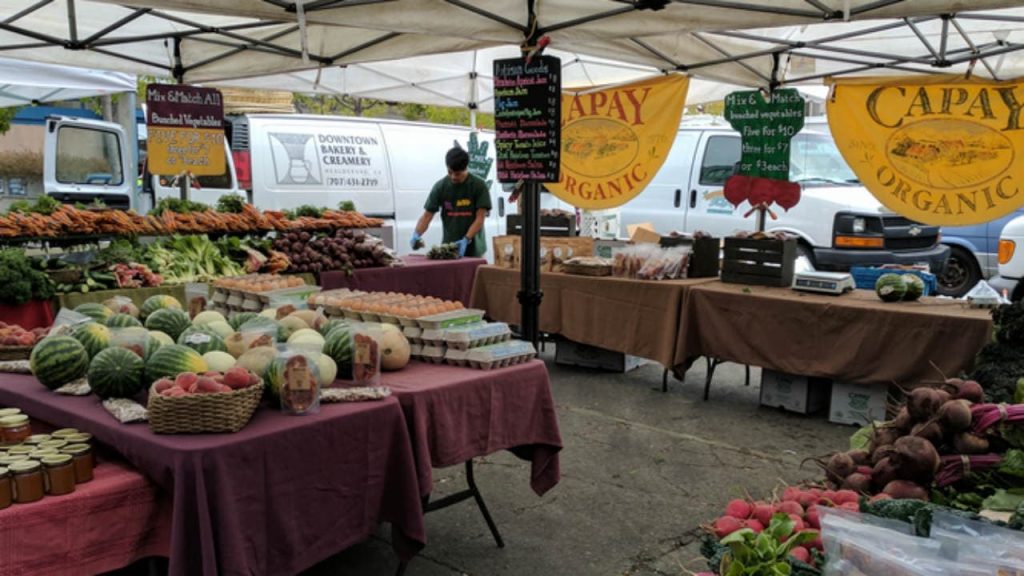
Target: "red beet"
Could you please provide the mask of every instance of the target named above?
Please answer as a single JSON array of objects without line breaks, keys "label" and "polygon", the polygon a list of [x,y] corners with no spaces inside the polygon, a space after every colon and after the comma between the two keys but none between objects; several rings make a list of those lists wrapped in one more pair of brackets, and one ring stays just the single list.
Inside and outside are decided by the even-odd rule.
[{"label": "red beet", "polygon": [[990,447],[989,441],[985,438],[968,432],[964,432],[954,436],[953,443],[956,453],[968,455],[983,454],[988,452]]},{"label": "red beet", "polygon": [[914,436],[906,436],[896,441],[893,446],[896,452],[890,459],[895,466],[901,479],[910,480],[926,484],[931,482],[940,464],[940,458],[933,444],[927,440]]},{"label": "red beet", "polygon": [[887,484],[882,492],[896,499],[914,499],[928,501],[928,492],[916,483],[904,480],[896,480]]},{"label": "red beet", "polygon": [[751,183],[751,177],[742,175],[735,175],[728,178],[725,183],[723,191],[726,200],[737,207],[748,199],[749,191]]},{"label": "red beet", "polygon": [[849,490],[858,493],[867,493],[871,491],[871,477],[868,475],[858,473],[854,473],[847,477],[844,481],[843,485],[844,491]]},{"label": "red beet", "polygon": [[971,406],[969,401],[962,399],[948,401],[940,407],[939,414],[940,418],[945,426],[950,429],[956,431],[963,431],[969,429],[972,423],[972,419]]},{"label": "red beet", "polygon": [[827,479],[838,484],[855,471],[856,466],[851,456],[847,453],[839,452],[831,456],[825,468]]},{"label": "red beet", "polygon": [[897,470],[888,457],[882,459],[874,466],[872,477],[873,485],[879,490],[889,483],[897,478]]},{"label": "red beet", "polygon": [[984,399],[984,391],[981,385],[977,382],[973,380],[967,380],[961,385],[955,398],[964,399],[972,403],[981,403]]},{"label": "red beet", "polygon": [[907,396],[907,404],[908,412],[915,422],[924,422],[931,418],[937,411],[941,405],[941,398],[934,389],[927,387],[920,387],[911,391]]}]

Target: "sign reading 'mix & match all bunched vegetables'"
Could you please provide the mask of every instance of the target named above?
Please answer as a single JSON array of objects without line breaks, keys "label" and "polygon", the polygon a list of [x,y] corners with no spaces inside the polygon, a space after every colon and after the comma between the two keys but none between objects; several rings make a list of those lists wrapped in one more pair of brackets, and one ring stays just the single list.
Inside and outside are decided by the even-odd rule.
[{"label": "sign reading 'mix & match all bunched vegetables'", "polygon": [[151,173],[163,175],[176,175],[188,172],[194,175],[214,175],[223,174],[225,170],[223,103],[219,90],[185,85],[152,84],[147,87],[146,103],[147,145],[147,166]]}]

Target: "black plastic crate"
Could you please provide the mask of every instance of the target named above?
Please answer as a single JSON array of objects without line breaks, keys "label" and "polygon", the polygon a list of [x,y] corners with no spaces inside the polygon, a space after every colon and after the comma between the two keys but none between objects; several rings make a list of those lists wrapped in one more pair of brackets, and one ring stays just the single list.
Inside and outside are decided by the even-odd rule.
[{"label": "black plastic crate", "polygon": [[[573,216],[540,216],[540,236],[549,236],[574,237],[578,235],[576,223],[576,218]],[[512,235],[521,235],[523,218],[520,214],[508,214],[506,217],[506,233]]]}]

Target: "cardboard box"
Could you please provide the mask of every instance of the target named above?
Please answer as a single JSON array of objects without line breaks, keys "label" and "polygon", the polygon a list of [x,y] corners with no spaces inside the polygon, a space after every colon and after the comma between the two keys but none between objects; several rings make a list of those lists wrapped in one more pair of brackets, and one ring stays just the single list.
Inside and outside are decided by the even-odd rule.
[{"label": "cardboard box", "polygon": [[648,362],[638,357],[560,338],[557,343],[556,348],[555,363],[562,365],[577,366],[604,370],[612,372],[623,373],[631,371]]},{"label": "cardboard box", "polygon": [[627,230],[629,234],[631,243],[649,243],[658,244],[662,236],[656,232],[652,224],[648,223],[627,225]]},{"label": "cardboard box", "polygon": [[619,240],[597,239],[595,242],[595,256],[611,259],[613,254],[613,250],[617,248],[621,248],[629,245],[629,242],[625,240]]},{"label": "cardboard box", "polygon": [[861,385],[837,381],[833,383],[830,402],[829,421],[834,423],[864,426],[874,421],[883,421],[887,419],[887,408],[888,386],[884,385]]},{"label": "cardboard box", "polygon": [[825,407],[829,394],[830,379],[816,378],[779,372],[763,368],[760,395],[760,403],[764,406],[780,408],[802,414],[812,414]]},{"label": "cardboard box", "polygon": [[[561,262],[575,256],[594,256],[594,238],[588,237],[541,237],[539,258],[542,272],[561,272]],[[495,265],[502,268],[519,269],[521,261],[521,236],[496,236],[492,240]]]}]

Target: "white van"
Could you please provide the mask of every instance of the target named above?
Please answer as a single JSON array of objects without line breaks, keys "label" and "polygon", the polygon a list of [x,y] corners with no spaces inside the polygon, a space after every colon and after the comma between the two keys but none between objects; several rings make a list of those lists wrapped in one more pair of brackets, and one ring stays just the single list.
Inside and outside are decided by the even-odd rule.
[{"label": "white van", "polygon": [[[470,151],[470,128],[380,119],[303,115],[253,114],[230,118],[231,162],[222,176],[200,178],[200,189],[191,191],[192,200],[213,204],[222,194],[235,190],[247,195],[250,202],[262,209],[291,209],[305,204],[334,208],[342,201],[351,199],[362,214],[383,219],[393,228],[395,248],[402,254],[410,252],[409,241],[433,183],[446,175],[444,153],[456,143]],[[505,204],[500,185],[495,181],[493,161],[486,179],[493,181],[490,188],[493,210],[484,228],[488,239],[503,233]],[[428,246],[441,243],[442,226],[436,218],[424,239]],[[157,199],[179,194],[164,178],[154,184]],[[478,132],[478,145],[486,147],[487,157],[494,158],[493,133]]]},{"label": "white van", "polygon": [[[804,130],[792,140],[790,179],[802,185],[801,201],[787,213],[776,206],[771,207],[778,219],[767,219],[767,231],[784,231],[800,238],[800,255],[806,264],[821,270],[845,270],[854,265],[906,264],[927,263],[935,273],[941,271],[949,255],[949,248],[939,243],[939,228],[915,223],[887,210],[862,186],[837,149],[824,122],[819,119],[808,119]],[[705,231],[719,237],[756,229],[756,215],[743,217],[750,207],[745,203],[736,208],[724,198],[723,186],[742,156],[740,137],[723,119],[701,118],[695,121],[685,120],[663,166],[642,192],[620,208],[621,230],[632,224],[651,223],[659,233]]]}]

